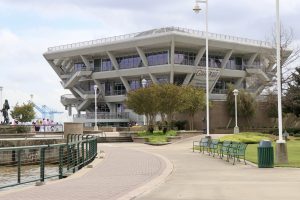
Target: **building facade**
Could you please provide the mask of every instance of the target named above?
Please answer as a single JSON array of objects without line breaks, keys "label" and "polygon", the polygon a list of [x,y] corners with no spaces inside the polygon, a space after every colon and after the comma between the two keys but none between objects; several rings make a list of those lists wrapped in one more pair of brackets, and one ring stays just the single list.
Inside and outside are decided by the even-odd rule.
[{"label": "building facade", "polygon": [[[126,126],[131,120],[142,124],[143,118],[128,110],[124,104],[127,92],[142,87],[141,80],[146,79],[148,84],[174,83],[180,85],[186,85],[191,84],[205,88],[205,32],[175,27],[167,27],[142,32],[83,42],[51,47],[44,54],[45,58],[61,80],[61,84],[65,89],[69,89],[72,94],[62,95],[61,102],[71,113],[71,108],[75,107],[78,113],[73,115],[74,122],[83,122],[93,127],[95,110],[95,99],[94,84],[98,87],[96,95],[97,101],[97,125]],[[237,88],[242,88],[258,96],[276,74],[275,61],[272,55],[274,50],[270,44],[266,42],[219,34],[209,33],[209,77],[210,99],[214,101],[225,101],[228,82],[232,84]]]}]

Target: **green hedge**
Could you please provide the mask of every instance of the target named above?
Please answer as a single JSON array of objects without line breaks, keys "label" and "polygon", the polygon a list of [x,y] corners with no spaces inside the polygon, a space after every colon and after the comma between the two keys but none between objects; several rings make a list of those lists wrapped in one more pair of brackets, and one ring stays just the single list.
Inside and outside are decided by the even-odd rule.
[{"label": "green hedge", "polygon": [[231,135],[224,136],[220,138],[220,140],[221,142],[227,140],[227,141],[231,141],[240,142],[248,144],[256,144],[260,142],[262,140],[272,140],[271,136],[267,134],[260,133],[254,132],[244,132],[240,133]]}]

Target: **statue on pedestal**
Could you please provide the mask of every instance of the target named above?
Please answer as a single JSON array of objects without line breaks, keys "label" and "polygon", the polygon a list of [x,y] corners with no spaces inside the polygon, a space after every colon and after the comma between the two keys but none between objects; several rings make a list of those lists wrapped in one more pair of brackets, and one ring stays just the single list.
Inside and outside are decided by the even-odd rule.
[{"label": "statue on pedestal", "polygon": [[4,124],[9,124],[9,118],[8,111],[10,108],[8,101],[9,100],[5,100],[5,103],[4,101],[3,107],[1,111],[3,114],[4,120]]}]

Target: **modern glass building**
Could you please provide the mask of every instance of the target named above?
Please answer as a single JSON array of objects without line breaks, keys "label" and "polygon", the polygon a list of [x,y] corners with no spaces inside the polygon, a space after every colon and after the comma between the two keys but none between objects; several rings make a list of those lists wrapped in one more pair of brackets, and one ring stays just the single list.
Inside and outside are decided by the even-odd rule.
[{"label": "modern glass building", "polygon": [[[69,89],[72,94],[64,95],[60,98],[62,103],[71,113],[71,108],[75,107],[78,113],[73,115],[74,121],[83,122],[87,125],[93,126],[95,106],[94,85],[98,85],[97,97],[98,115],[98,125],[126,126],[129,121],[136,121],[142,124],[142,117],[125,108],[124,102],[127,92],[142,87],[141,80],[146,79],[148,84],[175,83],[179,85],[186,85],[191,84],[205,88],[205,32],[175,27],[166,27],[142,32],[83,42],[51,47],[44,54],[45,58],[61,80],[61,84],[65,89]],[[258,96],[275,75],[276,71],[273,55],[274,48],[267,42],[219,34],[209,33],[209,67],[210,71],[209,78],[210,98],[214,101],[224,101],[226,97],[227,84],[231,83],[237,88],[242,88]]]}]

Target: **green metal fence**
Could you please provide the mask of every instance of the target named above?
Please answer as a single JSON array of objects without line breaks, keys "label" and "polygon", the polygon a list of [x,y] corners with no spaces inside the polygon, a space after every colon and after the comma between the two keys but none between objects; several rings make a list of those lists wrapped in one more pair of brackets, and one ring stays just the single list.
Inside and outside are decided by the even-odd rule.
[{"label": "green metal fence", "polygon": [[67,138],[67,143],[44,145],[31,146],[11,147],[0,148],[0,189],[33,182],[43,182],[47,179],[52,178],[58,178],[60,179],[70,174],[75,172],[93,161],[97,154],[97,139],[95,136],[78,134],[70,134]]}]

